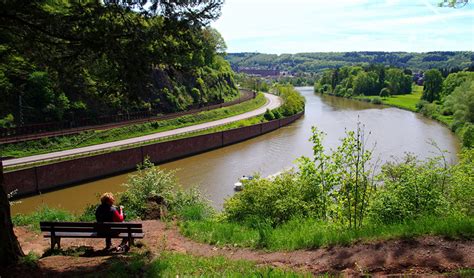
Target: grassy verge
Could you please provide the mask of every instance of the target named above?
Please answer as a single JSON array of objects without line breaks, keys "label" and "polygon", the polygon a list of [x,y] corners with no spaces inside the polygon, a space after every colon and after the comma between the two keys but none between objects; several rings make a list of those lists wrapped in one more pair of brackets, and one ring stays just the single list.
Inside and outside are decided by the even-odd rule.
[{"label": "grassy verge", "polygon": [[0,150],[2,156],[13,157],[22,157],[82,147],[132,138],[198,124],[226,118],[248,112],[256,109],[262,106],[266,103],[266,99],[263,94],[258,94],[255,99],[229,107],[206,111],[191,115],[187,115],[173,119],[147,123],[138,124],[106,130],[99,130],[83,132],[75,135],[60,136],[18,143],[8,144],[2,144]]},{"label": "grassy verge", "polygon": [[209,221],[189,221],[182,224],[180,228],[182,234],[194,240],[216,245],[231,245],[255,248],[264,248],[270,250],[287,250],[308,249],[340,245],[348,245],[360,241],[384,240],[402,238],[414,238],[419,236],[430,235],[441,236],[451,238],[467,238],[472,239],[474,235],[474,218],[460,217],[442,218],[427,217],[402,223],[389,225],[367,225],[359,229],[350,229],[342,228],[337,225],[309,219],[295,219],[275,228],[270,227],[258,229],[250,228],[237,223]]}]

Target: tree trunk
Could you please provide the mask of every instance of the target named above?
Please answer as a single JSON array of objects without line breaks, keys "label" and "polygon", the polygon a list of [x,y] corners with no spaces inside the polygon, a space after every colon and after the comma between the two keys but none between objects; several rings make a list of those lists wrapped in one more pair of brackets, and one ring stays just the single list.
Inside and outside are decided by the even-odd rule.
[{"label": "tree trunk", "polygon": [[10,210],[10,206],[8,198],[4,188],[3,181],[3,164],[0,156],[0,266],[8,266],[17,263],[24,254],[13,231],[13,225],[11,219]]}]

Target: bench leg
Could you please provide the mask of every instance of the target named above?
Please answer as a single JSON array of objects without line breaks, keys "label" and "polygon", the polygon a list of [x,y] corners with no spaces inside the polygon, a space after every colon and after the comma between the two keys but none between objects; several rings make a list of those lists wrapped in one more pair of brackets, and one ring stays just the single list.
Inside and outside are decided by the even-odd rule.
[{"label": "bench leg", "polygon": [[51,250],[53,250],[56,244],[57,245],[59,250],[61,248],[60,244],[61,238],[59,237],[51,237]]}]

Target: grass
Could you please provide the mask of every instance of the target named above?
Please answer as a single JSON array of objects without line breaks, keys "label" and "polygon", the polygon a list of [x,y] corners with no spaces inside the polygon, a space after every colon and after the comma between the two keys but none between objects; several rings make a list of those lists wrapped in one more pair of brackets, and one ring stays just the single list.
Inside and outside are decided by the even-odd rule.
[{"label": "grass", "polygon": [[106,276],[113,277],[311,277],[311,275],[267,266],[258,266],[253,262],[242,260],[230,260],[221,256],[209,257],[200,257],[173,252],[162,252],[156,259],[152,260],[144,256],[132,254],[125,260],[118,260],[112,264],[110,268],[105,271]]},{"label": "grass", "polygon": [[77,221],[78,217],[73,215],[70,213],[59,209],[51,208],[45,205],[43,205],[36,210],[32,213],[28,214],[19,214],[12,216],[12,221],[15,226],[25,226],[30,229],[34,231],[39,232],[41,227],[39,225],[40,221]]},{"label": "grass", "polygon": [[[381,98],[381,104],[383,104],[407,110],[414,112],[419,112],[416,105],[420,102],[423,90],[423,86],[414,85],[413,89],[411,94],[399,95],[392,95],[394,96],[380,98],[379,96],[362,96],[354,97],[354,99],[361,100],[366,100],[376,104],[377,100]],[[424,115],[434,119],[444,124],[449,127],[451,127],[453,120],[453,115],[448,116],[437,114],[435,115]]]},{"label": "grass", "polygon": [[[382,99],[382,103],[388,105],[415,112],[417,112],[416,104],[420,101],[423,89],[423,87],[414,85],[413,87],[413,91],[411,94],[399,95],[395,95],[388,97],[381,98]],[[363,96],[354,98],[360,100],[364,99],[368,99],[372,100],[376,98],[380,98],[379,96]]]},{"label": "grass", "polygon": [[217,245],[231,245],[255,248],[264,247],[269,250],[288,250],[309,249],[339,245],[348,245],[360,241],[384,240],[402,238],[414,238],[419,236],[430,235],[441,236],[451,238],[474,238],[474,217],[449,217],[443,218],[427,217],[421,219],[409,221],[403,223],[387,225],[366,225],[359,229],[346,229],[334,224],[330,224],[310,219],[296,219],[288,222],[276,228],[263,232],[243,226],[237,223],[209,221],[190,221],[181,225],[180,229],[182,234],[194,240]]},{"label": "grass", "polygon": [[239,104],[228,107],[206,111],[191,115],[187,115],[172,119],[154,122],[138,124],[105,130],[88,131],[73,135],[60,136],[30,141],[2,145],[0,150],[2,156],[11,157],[22,157],[47,153],[94,145],[147,135],[155,133],[184,127],[226,118],[248,112],[256,109],[262,106],[266,103],[266,99],[263,94],[258,94],[256,98]]}]

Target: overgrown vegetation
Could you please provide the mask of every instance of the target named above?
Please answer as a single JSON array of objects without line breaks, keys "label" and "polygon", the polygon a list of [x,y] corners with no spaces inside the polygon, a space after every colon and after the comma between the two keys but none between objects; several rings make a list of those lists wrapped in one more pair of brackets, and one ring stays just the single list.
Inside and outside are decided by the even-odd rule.
[{"label": "overgrown vegetation", "polygon": [[183,110],[192,105],[218,101],[237,95],[238,91],[233,80],[233,71],[224,59],[226,44],[217,31],[209,27],[209,23],[219,17],[223,0],[199,1],[183,1],[171,4],[166,1],[153,1],[153,5],[148,5],[148,1],[2,1],[1,12],[0,77],[0,127],[62,120],[73,121],[79,118],[93,118],[98,116],[155,109],[164,113]]},{"label": "overgrown vegetation", "polygon": [[0,151],[3,156],[17,157],[21,157],[87,146],[116,141],[151,134],[202,123],[216,120],[233,116],[257,109],[265,104],[266,98],[260,92],[255,99],[228,107],[207,111],[201,112],[197,114],[187,115],[172,119],[133,125],[105,130],[86,131],[75,135],[59,136],[30,141],[0,145]]},{"label": "overgrown vegetation", "polygon": [[279,84],[275,84],[275,93],[283,99],[283,105],[273,111],[275,118],[287,117],[298,113],[304,111],[305,101],[304,97],[291,85],[287,84],[285,85]]},{"label": "overgrown vegetation", "polygon": [[351,243],[360,240],[386,239],[404,237],[410,238],[423,235],[437,235],[455,238],[472,238],[474,234],[473,206],[474,200],[474,149],[466,149],[461,153],[459,163],[455,165],[447,165],[442,155],[423,161],[409,154],[401,161],[396,161],[385,164],[379,174],[375,174],[371,159],[371,152],[364,143],[366,134],[359,128],[354,132],[347,132],[347,136],[341,140],[341,145],[331,152],[326,152],[322,146],[322,134],[315,129],[312,137],[314,158],[299,158],[297,172],[286,172],[272,180],[257,178],[245,182],[244,189],[227,200],[221,216],[203,221],[187,221],[180,226],[183,234],[197,240],[215,244],[233,244],[256,248],[265,248],[273,250],[310,248]]}]

